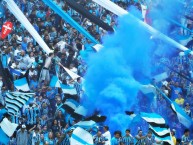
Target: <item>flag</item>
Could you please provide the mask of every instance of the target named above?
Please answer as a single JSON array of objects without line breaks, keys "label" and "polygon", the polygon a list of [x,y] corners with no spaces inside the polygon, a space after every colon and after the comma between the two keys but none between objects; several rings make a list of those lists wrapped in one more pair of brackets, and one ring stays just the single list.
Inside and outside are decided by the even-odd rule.
[{"label": "flag", "polygon": [[14,86],[15,86],[17,90],[22,90],[20,91],[26,92],[30,91],[30,90],[29,86],[25,77],[21,79],[19,79],[14,81]]},{"label": "flag", "polygon": [[184,125],[185,127],[189,128],[193,126],[193,122],[191,117],[189,117],[181,107],[177,104],[169,99],[160,89],[156,87],[156,88],[162,95],[168,103],[170,103],[172,109],[175,113],[180,123]]},{"label": "flag", "polygon": [[85,119],[85,121],[93,120],[94,121],[98,123],[103,122],[105,122],[107,118],[106,116],[96,115],[92,115],[94,116],[91,116]]},{"label": "flag", "polygon": [[13,26],[14,25],[10,22],[5,22],[2,27],[1,38],[3,39],[7,37],[9,33],[10,34],[11,33]]},{"label": "flag", "polygon": [[166,122],[165,122],[164,118],[159,115],[155,113],[147,113],[141,112],[140,115],[146,122],[153,126],[153,125],[157,124],[155,125],[165,125]]},{"label": "flag", "polygon": [[181,107],[174,102],[172,102],[171,107],[173,111],[174,111],[177,116],[178,119],[180,123],[184,125],[185,127],[189,128],[193,126],[193,122],[191,117],[189,117]]},{"label": "flag", "polygon": [[87,109],[82,106],[78,106],[74,112],[75,113],[71,114],[72,117],[76,119],[80,119],[79,120],[81,119],[79,118],[86,117],[87,113]]},{"label": "flag", "polygon": [[166,72],[159,74],[153,77],[155,80],[155,82],[159,82],[168,78],[168,76]]},{"label": "flag", "polygon": [[53,76],[50,83],[50,87],[56,87],[61,88],[64,94],[77,95],[77,92],[75,88],[65,85],[61,83],[57,76]]},{"label": "flag", "polygon": [[6,118],[4,118],[0,125],[1,129],[5,132],[4,133],[10,137],[12,136],[18,125],[14,123],[12,123]]},{"label": "flag", "polygon": [[73,145],[94,145],[93,140],[93,138],[91,134],[85,130],[79,127],[77,127],[73,132],[71,137],[70,144]]},{"label": "flag", "polygon": [[147,94],[151,93],[155,94],[156,92],[156,88],[152,85],[142,85],[140,89],[143,93],[143,94]]},{"label": "flag", "polygon": [[96,51],[97,52],[101,50],[104,46],[100,44],[95,44],[97,45],[92,46]]},{"label": "flag", "polygon": [[0,140],[0,144],[3,144],[7,145],[10,139],[9,138],[1,128],[0,129],[0,135],[1,139]]},{"label": "flag", "polygon": [[1,139],[0,140],[0,144],[6,144],[4,145],[8,144],[8,143],[10,139],[9,137],[11,137],[16,129],[18,125],[10,122],[5,116],[6,116],[5,114],[7,113],[6,109],[1,109],[0,112],[1,118],[0,120],[2,120],[0,124],[0,135]]},{"label": "flag", "polygon": [[80,76],[73,72],[68,69],[62,65],[60,63],[60,67],[61,65],[62,67],[73,80],[75,80],[80,77]]},{"label": "flag", "polygon": [[6,93],[5,100],[5,105],[8,112],[8,113],[14,115],[18,113],[16,112],[19,112],[21,108],[25,105],[28,100],[34,96],[34,93],[28,93],[12,92],[8,92],[10,93]]},{"label": "flag", "polygon": [[50,82],[50,87],[56,87],[60,88],[61,86],[61,84],[57,76],[53,76]]},{"label": "flag", "polygon": [[67,99],[64,103],[63,107],[67,113],[68,112],[70,114],[71,114],[76,110],[79,105],[80,104],[76,101],[72,99]]},{"label": "flag", "polygon": [[95,125],[96,127],[96,122],[95,122],[91,120],[89,121],[81,121],[75,124],[74,127],[80,127],[84,129],[90,129],[94,127]]},{"label": "flag", "polygon": [[61,83],[61,87],[64,94],[77,95],[77,92],[75,88],[62,84]]},{"label": "flag", "polygon": [[25,75],[26,71],[18,70],[20,69],[15,69],[9,66],[8,65],[9,72],[13,75],[20,76]]},{"label": "flag", "polygon": [[154,135],[156,140],[166,142],[172,145],[173,145],[173,143],[171,133],[169,127],[167,126],[165,121],[163,117],[162,118],[159,114],[151,113],[147,113],[141,112],[140,114],[141,118],[142,118],[149,124],[149,128],[152,132]]}]

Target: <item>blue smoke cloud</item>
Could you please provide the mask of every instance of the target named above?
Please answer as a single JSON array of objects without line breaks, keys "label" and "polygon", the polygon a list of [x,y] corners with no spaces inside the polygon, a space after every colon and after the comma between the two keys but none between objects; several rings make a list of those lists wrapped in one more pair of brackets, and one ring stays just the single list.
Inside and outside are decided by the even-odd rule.
[{"label": "blue smoke cloud", "polygon": [[87,108],[89,108],[90,114],[97,110],[103,115],[106,115],[108,118],[106,123],[110,126],[112,132],[117,129],[125,129],[125,127],[129,125],[129,117],[124,114],[125,110],[129,110],[136,101],[136,97],[142,82],[144,83],[141,76],[145,76],[149,77],[151,72],[151,64],[150,60],[151,56],[151,51],[153,44],[149,34],[144,31],[128,14],[126,16],[119,18],[119,26],[117,30],[114,34],[106,36],[104,39],[104,47],[101,51],[96,54],[92,55],[88,62],[88,69],[87,73],[85,77],[85,89],[87,94],[87,98],[83,98],[83,105]]},{"label": "blue smoke cloud", "polygon": [[[151,35],[142,28],[128,15],[118,18],[119,25],[117,30],[114,34],[105,36],[103,43],[104,48],[99,52],[91,56],[88,62],[88,70],[85,79],[85,88],[87,95],[82,100],[84,106],[89,109],[89,114],[91,115],[96,111],[108,117],[106,124],[108,124],[112,132],[117,129],[124,130],[128,127],[131,122],[130,118],[124,114],[125,110],[130,110],[139,112],[144,111],[151,112],[150,105],[154,98],[146,98],[149,101],[145,110],[140,106],[145,102],[138,100],[138,93],[142,84],[148,84],[152,75],[152,70],[155,76],[157,70],[152,64],[160,59],[155,57],[159,53],[161,57],[175,51],[171,51],[171,46],[157,39],[150,39]],[[181,11],[176,11],[183,8],[174,0],[158,0],[156,4],[151,6],[152,10],[150,16],[153,22],[153,27],[170,36],[171,28],[175,26],[167,19],[174,19],[172,20],[180,21],[176,15],[181,14]],[[140,19],[139,13],[134,10],[135,15]],[[134,11],[131,7],[130,10]],[[161,113],[164,113],[164,109]],[[142,98],[144,98],[143,94]]]}]

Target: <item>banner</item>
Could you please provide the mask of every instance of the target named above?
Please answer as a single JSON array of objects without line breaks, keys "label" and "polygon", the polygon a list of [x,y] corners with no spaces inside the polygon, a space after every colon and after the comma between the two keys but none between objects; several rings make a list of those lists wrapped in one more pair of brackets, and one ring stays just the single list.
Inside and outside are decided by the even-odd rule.
[{"label": "banner", "polygon": [[5,39],[8,35],[9,34],[11,33],[13,28],[13,24],[10,22],[5,22],[2,27],[1,36],[2,39]]}]

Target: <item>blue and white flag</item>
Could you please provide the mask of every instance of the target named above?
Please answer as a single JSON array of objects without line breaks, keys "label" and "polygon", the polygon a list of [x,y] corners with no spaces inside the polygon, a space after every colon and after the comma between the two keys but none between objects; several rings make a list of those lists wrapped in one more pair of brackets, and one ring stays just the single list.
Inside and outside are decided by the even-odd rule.
[{"label": "blue and white flag", "polygon": [[185,127],[189,128],[193,126],[193,122],[191,117],[189,117],[181,107],[177,104],[169,99],[161,90],[157,88],[157,89],[162,95],[165,99],[166,101],[170,103],[172,109],[175,113],[180,123],[184,125]]},{"label": "blue and white flag", "polygon": [[155,94],[156,92],[156,88],[152,85],[142,85],[140,89],[143,93],[144,94],[151,94],[149,93]]},{"label": "blue and white flag", "polygon": [[95,122],[91,120],[89,121],[81,121],[75,124],[74,127],[80,127],[86,129],[90,129],[96,126],[96,122]]},{"label": "blue and white flag", "polygon": [[68,99],[64,102],[63,107],[65,110],[66,111],[70,114],[74,113],[74,112],[77,108],[79,105],[80,104],[76,101],[72,99]]},{"label": "blue and white flag", "polygon": [[8,67],[9,71],[12,75],[20,76],[25,75],[26,71],[23,71],[19,69],[15,69],[11,67]]},{"label": "blue and white flag", "polygon": [[2,129],[7,136],[11,137],[16,129],[18,125],[19,124],[12,123],[6,118],[4,118],[2,122],[0,124],[1,129]]},{"label": "blue and white flag", "polygon": [[65,85],[61,84],[61,87],[64,94],[76,95],[77,93],[76,89],[72,87]]},{"label": "blue and white flag", "polygon": [[73,132],[72,136],[71,137],[70,144],[73,145],[94,145],[93,140],[93,138],[91,134],[85,130],[79,127],[77,127]]},{"label": "blue and white flag", "polygon": [[17,90],[22,90],[20,91],[26,92],[30,91],[29,85],[28,84],[26,78],[21,78],[23,79],[19,79],[14,81],[14,85]]},{"label": "blue and white flag", "polygon": [[[1,117],[2,120],[0,124],[0,137],[1,137],[0,141],[0,145],[3,144],[7,145],[10,140],[11,135],[12,136],[18,125],[19,124],[12,123],[5,117],[3,120]],[[3,111],[6,109],[1,109],[4,110],[0,112],[2,117],[3,117],[6,112],[7,111]]]},{"label": "blue and white flag", "polygon": [[8,113],[12,115],[14,115],[18,113],[21,109],[28,101],[28,100],[34,96],[34,93],[28,93],[12,92],[8,92],[10,93],[6,93],[5,100],[5,106],[7,110]]},{"label": "blue and white flag", "polygon": [[168,126],[167,126],[165,121],[163,117],[162,118],[159,114],[151,113],[147,113],[141,112],[140,115],[149,125],[149,129],[151,130],[154,135],[156,140],[166,142],[172,145],[173,145],[173,143],[170,130]]},{"label": "blue and white flag", "polygon": [[145,121],[151,125],[157,124],[160,125],[165,125],[166,122],[165,122],[164,118],[159,115],[155,113],[147,113],[141,112],[140,115]]},{"label": "blue and white flag", "polygon": [[174,111],[177,116],[178,119],[180,123],[184,125],[185,127],[190,128],[192,125],[193,127],[193,122],[191,117],[189,117],[181,107],[174,102],[172,102],[171,107],[173,111]]},{"label": "blue and white flag", "polygon": [[168,78],[168,74],[165,72],[160,74],[159,74],[153,77],[155,80],[155,82],[159,82]]},{"label": "blue and white flag", "polygon": [[62,84],[60,80],[59,80],[57,76],[53,76],[50,83],[50,87],[56,87],[61,88],[64,94],[76,95],[77,93],[76,89],[72,87]]},{"label": "blue and white flag", "polygon": [[57,76],[53,76],[50,83],[50,87],[56,87],[60,88],[61,86],[61,85],[60,81]]}]

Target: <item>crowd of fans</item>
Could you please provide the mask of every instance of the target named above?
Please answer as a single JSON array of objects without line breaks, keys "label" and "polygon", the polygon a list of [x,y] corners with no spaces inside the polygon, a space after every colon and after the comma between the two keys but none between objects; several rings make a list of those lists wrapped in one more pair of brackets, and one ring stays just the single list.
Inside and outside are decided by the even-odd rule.
[{"label": "crowd of fans", "polygon": [[[0,41],[2,66],[6,74],[6,78],[12,81],[20,78],[20,76],[11,74],[8,68],[11,67],[26,72],[24,76],[27,78],[31,92],[35,92],[34,101],[30,102],[24,109],[15,116],[10,116],[11,121],[19,124],[18,129],[11,139],[9,145],[69,145],[71,135],[73,130],[68,128],[79,121],[74,120],[67,115],[61,105],[65,97],[61,89],[50,87],[49,83],[53,75],[57,75],[63,83],[76,88],[78,96],[76,101],[79,101],[84,92],[81,77],[76,80],[72,80],[64,70],[59,66],[64,66],[83,78],[87,69],[86,59],[88,54],[94,52],[92,43],[73,28],[47,6],[40,0],[14,0],[49,47],[55,51],[47,56],[33,38],[9,11],[4,5],[4,15],[0,19],[0,28],[5,21],[11,21],[14,26],[13,32],[5,39]],[[177,56],[169,60],[164,61],[165,65],[159,65],[169,74],[169,78],[160,87],[166,95],[182,107],[187,114],[192,118],[193,104],[192,98],[193,92],[193,85],[191,79],[193,57],[189,54],[184,56]],[[145,144],[150,145],[158,143],[152,135],[152,132],[144,133],[139,129],[137,136],[132,136],[128,128],[123,134],[118,130],[114,134],[110,134],[108,126],[104,126],[103,131],[99,131],[92,137],[96,145],[108,144],[117,145],[127,145],[132,144],[141,145]],[[100,42],[102,42],[102,37],[107,33],[101,28],[100,28],[66,5],[64,1],[60,0],[55,0],[56,3],[74,19],[93,36]],[[77,2],[85,7],[91,13],[110,25],[115,31],[117,28],[116,16],[98,5],[88,0],[77,0]],[[185,129],[183,137],[179,131],[183,126],[174,119],[170,125],[173,128],[172,133],[174,144],[179,144],[180,140],[176,140],[175,133],[181,139],[182,145],[187,145],[192,142],[189,137],[190,130]],[[171,119],[176,118],[163,97],[158,92],[157,97],[157,112],[166,118]],[[8,86],[4,78],[0,77],[0,98],[1,104],[0,109],[4,109],[4,97],[8,89],[13,91],[14,87]],[[131,4],[139,5],[133,2],[124,0],[120,1],[114,0],[117,4],[125,9]],[[191,28],[191,23],[189,19],[189,28]],[[171,69],[172,67],[175,71]]]}]

